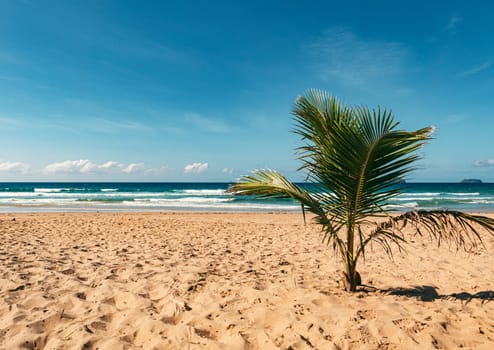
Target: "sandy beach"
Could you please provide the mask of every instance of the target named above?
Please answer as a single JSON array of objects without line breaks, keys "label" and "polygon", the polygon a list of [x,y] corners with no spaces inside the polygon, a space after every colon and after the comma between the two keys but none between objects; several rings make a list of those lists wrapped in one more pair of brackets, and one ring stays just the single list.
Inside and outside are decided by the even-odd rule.
[{"label": "sandy beach", "polygon": [[35,213],[35,214],[0,214],[0,349],[423,349],[494,349],[494,237],[485,236],[485,249],[469,253],[431,243],[427,239],[413,238],[404,257],[397,253],[392,262],[376,246],[359,265],[363,283],[374,287],[352,294],[342,291],[340,284],[341,267],[331,249],[322,244],[318,226],[304,225],[301,214],[214,213]]}]

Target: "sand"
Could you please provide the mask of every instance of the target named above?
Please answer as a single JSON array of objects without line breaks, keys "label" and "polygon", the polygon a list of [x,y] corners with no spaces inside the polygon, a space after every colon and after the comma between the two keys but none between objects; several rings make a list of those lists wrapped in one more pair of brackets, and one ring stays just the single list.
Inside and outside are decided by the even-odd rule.
[{"label": "sand", "polygon": [[367,259],[359,265],[363,283],[374,287],[352,294],[342,291],[339,283],[341,268],[331,249],[322,244],[319,229],[313,225],[304,226],[301,214],[126,213],[122,214],[72,213],[0,214],[0,349],[422,349],[494,349],[494,238],[485,237],[486,249],[468,254],[448,247],[439,247],[422,238],[415,238],[404,256],[397,254],[392,262],[377,247],[368,252]]}]

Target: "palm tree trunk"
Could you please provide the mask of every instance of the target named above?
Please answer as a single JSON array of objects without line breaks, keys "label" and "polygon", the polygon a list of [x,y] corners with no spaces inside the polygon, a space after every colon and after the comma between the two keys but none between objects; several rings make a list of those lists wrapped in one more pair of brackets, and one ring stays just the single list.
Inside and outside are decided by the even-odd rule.
[{"label": "palm tree trunk", "polygon": [[346,272],[343,272],[343,285],[345,290],[349,292],[355,292],[357,288],[357,286],[361,285],[361,277],[358,271],[356,271],[356,263],[354,262],[348,262],[348,261],[345,263],[346,267]]},{"label": "palm tree trunk", "polygon": [[351,292],[355,292],[358,285],[361,285],[361,279],[360,275],[356,270],[356,264],[357,262],[354,258],[354,251],[355,229],[354,222],[351,218],[347,222],[347,249],[344,263],[346,271],[343,274],[343,284],[346,291]]}]

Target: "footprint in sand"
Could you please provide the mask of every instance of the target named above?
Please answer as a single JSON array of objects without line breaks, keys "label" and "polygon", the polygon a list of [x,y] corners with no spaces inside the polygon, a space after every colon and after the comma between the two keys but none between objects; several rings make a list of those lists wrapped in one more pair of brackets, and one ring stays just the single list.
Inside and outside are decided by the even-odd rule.
[{"label": "footprint in sand", "polygon": [[61,271],[61,273],[66,275],[70,275],[75,273],[75,269],[71,268]]},{"label": "footprint in sand", "polygon": [[407,333],[409,334],[421,332],[426,326],[427,328],[427,324],[423,322],[419,322],[411,319],[405,318],[401,319],[394,320],[391,322]]},{"label": "footprint in sand", "polygon": [[360,319],[365,320],[375,319],[377,316],[376,312],[373,310],[359,310],[358,312],[357,310],[357,315]]},{"label": "footprint in sand", "polygon": [[23,349],[32,350],[39,350],[44,349],[46,343],[47,337],[48,336],[40,336],[33,340],[29,340],[25,341],[20,344],[19,343],[19,348]]}]

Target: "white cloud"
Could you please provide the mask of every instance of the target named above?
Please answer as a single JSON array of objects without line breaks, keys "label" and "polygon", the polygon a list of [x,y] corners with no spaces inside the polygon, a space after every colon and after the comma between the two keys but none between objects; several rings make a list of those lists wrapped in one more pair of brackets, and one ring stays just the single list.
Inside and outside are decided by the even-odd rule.
[{"label": "white cloud", "polygon": [[186,165],[184,168],[184,173],[195,173],[199,174],[203,173],[207,171],[209,166],[208,163],[191,163],[193,164]]},{"label": "white cloud", "polygon": [[120,169],[124,167],[124,165],[118,162],[114,161],[109,161],[107,162],[102,164],[97,167],[100,169],[108,169],[106,170],[115,169]]},{"label": "white cloud", "polygon": [[480,167],[489,167],[494,166],[494,159],[489,159],[485,160],[476,160],[474,163],[475,166]]},{"label": "white cloud", "polygon": [[144,163],[132,163],[123,169],[122,168],[122,172],[129,174],[135,173],[136,172],[144,168]]},{"label": "white cloud", "polygon": [[68,160],[61,162],[52,163],[48,165],[43,169],[43,173],[48,174],[60,174],[83,173],[89,173],[98,167],[95,164],[86,159],[84,160]]},{"label": "white cloud", "polygon": [[132,174],[144,168],[144,163],[132,163],[127,165],[114,161],[110,161],[100,164],[94,163],[87,159],[82,159],[78,160],[68,160],[61,162],[57,162],[47,165],[42,172],[47,175],[54,174],[97,174],[120,173]]},{"label": "white cloud", "polygon": [[[385,84],[403,72],[408,54],[407,50],[401,43],[393,42],[360,40],[354,33],[345,29],[337,29],[326,32],[325,36],[312,43],[309,47],[317,73],[322,79],[330,81],[336,80],[346,85],[363,88]],[[407,87],[400,88],[407,89],[407,94],[411,93]]]},{"label": "white cloud", "polygon": [[28,164],[20,162],[3,162],[1,163],[0,164],[0,172],[5,173],[24,174],[28,172],[30,168]]},{"label": "white cloud", "polygon": [[492,59],[487,61],[484,61],[484,62],[476,66],[470,68],[458,74],[461,76],[469,76],[474,75],[483,71],[491,67],[493,63]]},{"label": "white cloud", "polygon": [[232,174],[233,172],[233,168],[224,168],[222,171],[222,173],[228,174]]},{"label": "white cloud", "polygon": [[[146,168],[144,162],[124,164],[116,161],[108,161],[100,163],[95,163],[87,159],[80,159],[78,160],[67,160],[60,162],[55,162],[47,165],[41,169],[34,169],[28,164],[21,162],[9,162],[11,161],[0,162],[0,174],[24,175],[28,174],[32,175],[34,174],[50,176],[64,175],[73,176],[96,175],[103,176],[108,175],[110,176],[142,174],[148,176],[157,176],[166,172],[169,167],[163,166],[152,168]],[[208,170],[208,163],[195,163],[186,167],[189,172],[202,173]]]}]

